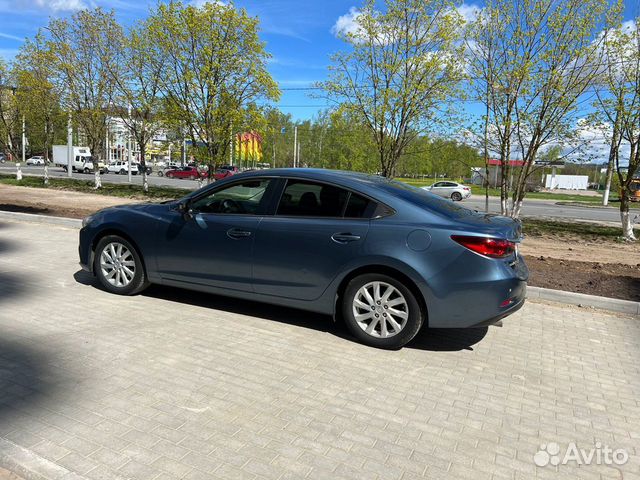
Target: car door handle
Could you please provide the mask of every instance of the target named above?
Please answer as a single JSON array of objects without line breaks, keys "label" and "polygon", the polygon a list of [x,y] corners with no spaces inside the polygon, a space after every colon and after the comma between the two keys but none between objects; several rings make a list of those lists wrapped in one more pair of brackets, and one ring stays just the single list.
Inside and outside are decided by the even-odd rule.
[{"label": "car door handle", "polygon": [[344,244],[360,240],[362,238],[358,235],[356,235],[348,233],[336,233],[331,236],[332,240],[337,243]]},{"label": "car door handle", "polygon": [[252,232],[235,228],[232,228],[226,232],[228,237],[229,237],[233,239],[240,239],[250,237],[252,234]]}]

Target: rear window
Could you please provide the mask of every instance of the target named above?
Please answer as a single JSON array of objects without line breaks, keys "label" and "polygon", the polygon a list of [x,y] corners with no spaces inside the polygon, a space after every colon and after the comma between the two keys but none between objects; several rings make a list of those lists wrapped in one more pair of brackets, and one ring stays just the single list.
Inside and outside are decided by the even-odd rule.
[{"label": "rear window", "polygon": [[394,180],[380,181],[379,186],[385,191],[417,206],[445,216],[461,217],[474,214],[475,212],[454,202],[435,195],[423,189],[406,184],[406,183]]}]

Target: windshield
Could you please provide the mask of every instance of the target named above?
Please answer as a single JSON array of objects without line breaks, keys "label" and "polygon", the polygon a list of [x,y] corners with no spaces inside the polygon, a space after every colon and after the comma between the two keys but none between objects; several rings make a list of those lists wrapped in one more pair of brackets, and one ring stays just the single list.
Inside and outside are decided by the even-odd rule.
[{"label": "windshield", "polygon": [[420,188],[395,180],[385,180],[380,183],[380,187],[385,191],[412,203],[420,207],[442,215],[449,216],[460,217],[474,214],[475,212],[452,201],[442,198]]}]

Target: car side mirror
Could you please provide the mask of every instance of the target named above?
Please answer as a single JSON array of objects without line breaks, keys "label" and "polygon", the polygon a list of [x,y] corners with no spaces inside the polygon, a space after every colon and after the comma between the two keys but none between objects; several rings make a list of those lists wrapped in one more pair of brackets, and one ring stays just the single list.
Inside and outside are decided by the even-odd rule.
[{"label": "car side mirror", "polygon": [[185,220],[191,220],[193,217],[193,212],[191,208],[190,207],[189,202],[181,202],[177,205],[176,209],[179,213],[180,212]]}]

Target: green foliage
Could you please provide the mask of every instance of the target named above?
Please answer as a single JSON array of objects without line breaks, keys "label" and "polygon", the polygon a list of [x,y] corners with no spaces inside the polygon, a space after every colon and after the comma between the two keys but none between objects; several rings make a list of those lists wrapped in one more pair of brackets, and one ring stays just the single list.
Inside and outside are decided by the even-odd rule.
[{"label": "green foliage", "polygon": [[368,0],[357,18],[357,31],[344,34],[342,38],[348,45],[348,50],[334,55],[328,81],[319,84],[326,92],[327,96],[341,106],[349,115],[368,127],[375,142],[379,167],[384,176],[394,177],[399,158],[416,137],[441,125],[448,117],[443,110],[453,105],[449,100],[463,75],[463,70],[458,63],[460,51],[458,41],[462,19],[446,0],[387,0],[383,9],[378,9],[376,0]]},{"label": "green foliage", "polygon": [[207,163],[214,165],[226,161],[230,139],[235,132],[250,128],[254,130],[262,118],[255,102],[260,99],[278,99],[279,93],[278,86],[267,71],[266,64],[270,56],[265,49],[265,44],[258,37],[258,19],[249,16],[244,9],[236,9],[232,3],[207,2],[201,8],[172,1],[166,4],[159,4],[147,21],[146,34],[154,47],[156,60],[163,62],[162,88],[166,97],[165,107],[174,124],[187,129],[194,144],[201,141],[206,147]]},{"label": "green foliage", "polygon": [[49,34],[48,48],[53,59],[54,74],[51,81],[61,93],[65,111],[73,114],[73,120],[79,128],[85,141],[80,143],[88,144],[93,155],[99,158],[103,156],[103,144],[107,130],[107,107],[111,104],[114,94],[114,78],[109,69],[121,47],[122,27],[117,23],[114,12],[106,12],[99,8],[91,10],[80,10],[68,19],[52,19],[46,30]]}]

